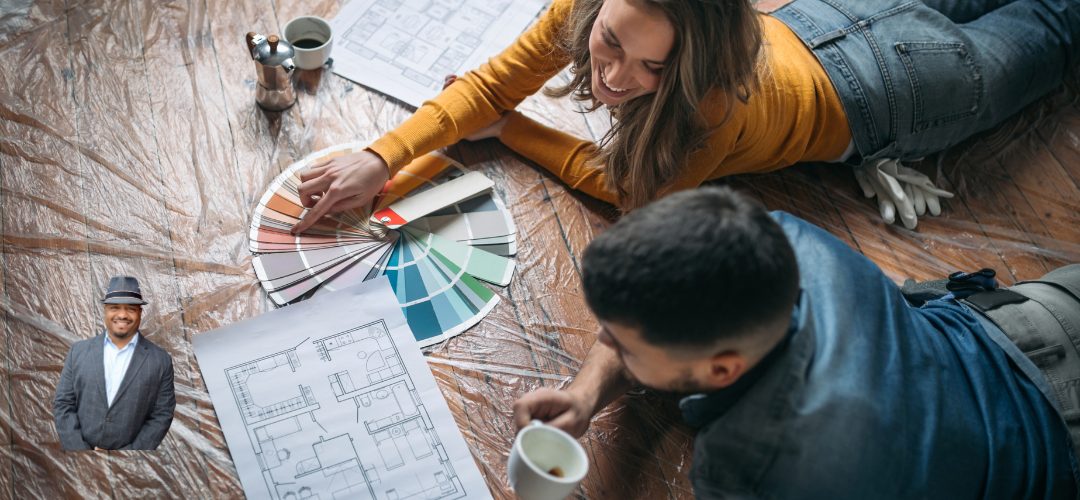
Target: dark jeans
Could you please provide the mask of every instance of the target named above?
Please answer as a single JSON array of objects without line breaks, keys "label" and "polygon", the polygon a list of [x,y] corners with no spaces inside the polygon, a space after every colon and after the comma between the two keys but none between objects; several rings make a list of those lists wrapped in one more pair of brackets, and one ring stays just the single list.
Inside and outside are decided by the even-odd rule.
[{"label": "dark jeans", "polygon": [[964,1],[960,0],[796,0],[770,14],[787,24],[819,58],[841,98],[858,152],[865,159],[884,157],[911,160],[948,148],[981,131],[993,127],[1060,84],[1075,65],[1080,54],[1080,2],[1069,0]]}]

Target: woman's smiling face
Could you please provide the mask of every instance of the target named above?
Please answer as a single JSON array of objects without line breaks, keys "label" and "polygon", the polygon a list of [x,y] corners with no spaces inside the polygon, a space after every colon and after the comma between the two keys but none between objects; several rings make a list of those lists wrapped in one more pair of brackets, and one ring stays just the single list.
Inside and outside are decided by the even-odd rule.
[{"label": "woman's smiling face", "polygon": [[602,103],[609,106],[615,106],[635,98],[655,92],[659,85],[661,75],[675,42],[674,27],[660,10],[641,5],[634,0],[606,0],[600,9],[591,31],[589,43],[592,77],[592,93]]}]

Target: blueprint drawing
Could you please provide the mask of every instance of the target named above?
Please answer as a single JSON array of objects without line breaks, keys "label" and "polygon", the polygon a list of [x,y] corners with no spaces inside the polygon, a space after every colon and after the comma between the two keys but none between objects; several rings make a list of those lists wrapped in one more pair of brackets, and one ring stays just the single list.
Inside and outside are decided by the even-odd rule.
[{"label": "blueprint drawing", "polygon": [[382,277],[194,337],[194,350],[247,497],[289,500],[346,499],[369,500],[490,498],[489,492],[405,320],[387,279]]},{"label": "blueprint drawing", "polygon": [[536,16],[546,3],[542,0],[350,0],[331,23],[334,34],[334,70],[337,74],[418,107],[425,100],[439,94],[445,75],[458,74],[473,69],[511,44]]}]

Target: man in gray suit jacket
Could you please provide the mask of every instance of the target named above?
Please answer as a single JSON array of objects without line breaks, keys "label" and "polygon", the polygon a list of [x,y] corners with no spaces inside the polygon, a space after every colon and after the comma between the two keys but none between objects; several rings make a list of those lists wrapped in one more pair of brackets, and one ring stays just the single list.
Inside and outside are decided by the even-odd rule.
[{"label": "man in gray suit jacket", "polygon": [[169,354],[139,334],[143,301],[137,280],[133,277],[120,276],[111,278],[104,302],[105,332],[92,338],[75,343],[67,356],[54,401],[55,424],[64,450],[114,449],[131,450],[154,450],[161,443],[171,424],[175,407],[172,360]]}]

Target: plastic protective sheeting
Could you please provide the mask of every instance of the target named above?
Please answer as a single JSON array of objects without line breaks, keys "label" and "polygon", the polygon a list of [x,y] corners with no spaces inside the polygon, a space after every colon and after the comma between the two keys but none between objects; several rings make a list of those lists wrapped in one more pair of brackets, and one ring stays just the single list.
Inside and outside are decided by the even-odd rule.
[{"label": "plastic protective sheeting", "polygon": [[[244,32],[277,33],[290,18],[306,13],[332,17],[340,2],[186,0],[166,2],[99,0],[80,2],[0,0],[0,198],[2,343],[0,349],[0,496],[15,498],[231,498],[243,495],[190,346],[193,335],[267,311],[272,307],[252,272],[245,234],[252,209],[269,182],[291,162],[323,147],[376,136],[403,120],[410,112],[393,100],[328,74],[301,73],[298,104],[283,113],[266,113],[255,107],[255,70],[244,49]],[[881,223],[873,203],[863,199],[848,167],[817,165],[726,181],[774,208],[786,210],[818,223],[880,264],[892,278],[938,278],[953,270],[995,267],[1006,283],[1038,276],[1063,263],[1080,261],[1080,110],[1076,79],[998,130],[920,165],[958,195],[938,218],[923,218],[915,232]],[[593,342],[596,325],[583,304],[578,261],[588,241],[610,223],[614,210],[570,191],[493,141],[451,147],[448,154],[490,175],[514,215],[519,231],[518,273],[508,288],[497,290],[503,301],[479,326],[428,351],[429,364],[496,498],[512,497],[505,483],[505,462],[514,432],[510,409],[515,397],[535,388],[563,385],[577,370]],[[176,371],[177,411],[171,431],[157,453],[66,453],[60,450],[50,407],[64,358],[73,342],[93,335],[102,321],[99,300],[110,275],[123,273],[138,276],[151,303],[144,312],[144,334],[172,354]],[[583,440],[593,465],[579,495],[591,498],[684,498],[693,495],[687,477],[693,432],[680,423],[673,396],[644,392],[623,399],[601,414]],[[570,101],[534,97],[520,107],[538,119],[583,136],[601,134],[602,116],[577,116]]]}]

